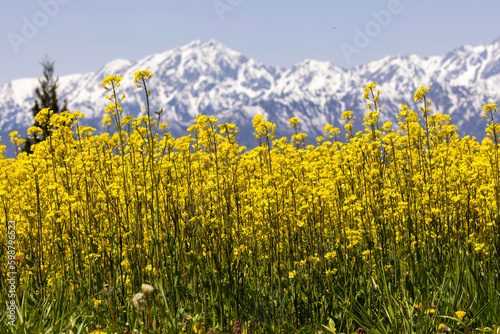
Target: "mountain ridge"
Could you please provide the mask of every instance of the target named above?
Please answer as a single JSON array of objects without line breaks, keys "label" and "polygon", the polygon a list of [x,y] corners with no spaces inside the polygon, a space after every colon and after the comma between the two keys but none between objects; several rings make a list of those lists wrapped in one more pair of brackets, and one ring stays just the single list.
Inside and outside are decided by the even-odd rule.
[{"label": "mountain ridge", "polygon": [[[134,71],[147,69],[155,74],[150,82],[152,109],[165,109],[163,120],[167,121],[174,136],[184,135],[187,128],[198,114],[217,116],[220,122],[236,123],[241,129],[240,134],[243,144],[252,145],[252,118],[257,114],[261,114],[278,125],[277,136],[291,135],[287,120],[292,117],[300,117],[302,131],[313,137],[322,133],[323,126],[327,124],[342,127],[341,115],[344,110],[355,110],[359,122],[366,111],[366,102],[362,97],[362,88],[369,82],[376,82],[381,90],[382,120],[397,123],[395,118],[401,104],[406,102],[412,109],[419,110],[412,100],[413,92],[422,85],[430,86],[431,112],[450,114],[454,123],[460,128],[460,135],[484,136],[484,121],[481,117],[482,105],[500,100],[500,37],[490,44],[477,46],[460,46],[442,56],[421,57],[417,55],[392,55],[346,70],[329,62],[307,59],[289,68],[269,66],[247,57],[212,39],[206,42],[195,40],[185,45],[136,60],[116,59],[107,63],[94,72],[67,75],[59,77],[59,100],[67,99],[70,111],[79,110],[86,113],[86,123],[99,129],[107,101],[101,83],[105,76],[115,74],[125,77],[118,93],[128,95],[123,104],[126,113],[135,116],[140,114],[145,101],[141,91],[132,83]],[[23,134],[32,123],[31,109],[34,99],[34,91],[38,84],[38,78],[23,78],[0,84],[0,134],[5,142],[10,131],[16,130]]]}]

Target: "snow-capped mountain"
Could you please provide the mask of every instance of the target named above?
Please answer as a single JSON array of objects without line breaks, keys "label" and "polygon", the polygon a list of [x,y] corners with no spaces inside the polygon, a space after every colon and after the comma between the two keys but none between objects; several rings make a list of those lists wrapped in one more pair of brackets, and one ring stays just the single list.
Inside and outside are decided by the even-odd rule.
[{"label": "snow-capped mountain", "polygon": [[[162,119],[167,121],[174,136],[183,135],[198,113],[218,117],[220,122],[236,123],[240,129],[240,140],[242,144],[253,146],[252,119],[257,114],[262,114],[269,120],[277,124],[277,137],[292,135],[287,121],[292,117],[300,117],[302,131],[308,133],[310,138],[321,135],[324,125],[329,124],[342,128],[341,113],[346,110],[354,110],[360,121],[366,110],[366,102],[362,96],[362,88],[372,81],[379,85],[383,110],[381,117],[383,121],[392,121],[397,126],[396,116],[401,104],[405,103],[417,111],[419,106],[413,102],[413,92],[422,85],[431,86],[432,112],[450,114],[454,123],[459,126],[460,135],[474,135],[479,138],[484,137],[485,120],[480,117],[483,104],[500,102],[500,38],[490,44],[479,46],[462,46],[445,55],[423,58],[416,55],[404,56],[391,56],[346,70],[326,62],[306,60],[288,69],[267,66],[249,58],[213,40],[202,42],[198,40],[164,53],[152,55],[135,62],[117,58],[96,72],[63,76],[59,78],[59,100],[67,99],[70,111],[80,110],[86,114],[85,123],[102,130],[100,123],[107,101],[101,83],[105,76],[115,74],[125,77],[118,93],[128,95],[123,104],[126,113],[135,116],[140,114],[145,103],[143,92],[133,82],[133,72],[146,69],[155,73],[150,82],[152,110],[165,109]],[[17,129],[22,135],[33,122],[31,112],[38,78],[26,78],[0,84],[0,127],[4,145],[8,140],[8,133]]]}]

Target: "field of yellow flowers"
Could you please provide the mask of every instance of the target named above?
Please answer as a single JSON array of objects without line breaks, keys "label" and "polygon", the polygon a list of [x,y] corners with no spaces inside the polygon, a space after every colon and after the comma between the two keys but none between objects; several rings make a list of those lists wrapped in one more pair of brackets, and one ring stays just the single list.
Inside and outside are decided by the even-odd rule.
[{"label": "field of yellow flowers", "polygon": [[[420,111],[416,113],[403,104],[396,125],[380,122],[380,92],[373,82],[362,90],[368,105],[362,131],[354,132],[355,112],[343,112],[344,130],[327,125],[314,145],[308,143],[307,135],[299,132],[299,118],[289,120],[295,134],[290,138],[275,139],[275,126],[259,115],[254,118],[256,147],[250,150],[237,144],[238,131],[234,124],[217,124],[217,119],[199,115],[185,137],[174,139],[161,119],[162,110],[152,112],[149,107],[151,72],[139,71],[133,79],[146,98],[143,117],[128,117],[121,107],[120,76],[108,76],[102,83],[110,101],[102,123],[113,131],[97,135],[94,128],[80,126],[82,112],[54,114],[46,108],[36,118],[50,127],[51,136],[35,146],[33,154],[19,153],[15,159],[0,158],[0,235],[1,333],[353,333],[500,333],[500,196],[499,153],[500,129],[494,103],[484,106],[486,136],[482,143],[471,137],[460,138],[448,115],[432,114],[428,90],[421,86],[413,98]],[[15,264],[18,273],[15,326],[9,325],[5,316],[7,303],[8,221],[16,221],[16,245]],[[18,147],[24,142],[16,132],[11,134],[11,141]],[[42,129],[31,127],[28,134],[35,135]]]}]

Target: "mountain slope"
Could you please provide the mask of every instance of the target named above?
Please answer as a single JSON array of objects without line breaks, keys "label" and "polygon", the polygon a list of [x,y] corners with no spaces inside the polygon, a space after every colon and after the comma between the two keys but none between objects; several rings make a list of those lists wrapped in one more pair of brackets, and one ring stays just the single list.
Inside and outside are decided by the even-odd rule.
[{"label": "mountain slope", "polygon": [[[105,106],[107,102],[101,83],[105,76],[116,73],[124,78],[119,93],[128,95],[123,104],[126,113],[135,116],[139,115],[145,103],[143,93],[133,84],[133,73],[147,68],[155,74],[151,81],[152,109],[165,109],[163,119],[167,121],[174,136],[185,135],[184,129],[191,125],[197,114],[205,114],[218,117],[220,121],[236,123],[240,128],[240,141],[248,146],[253,144],[251,123],[254,115],[262,114],[271,121],[278,124],[278,136],[291,134],[288,124],[289,118],[296,116],[301,119],[301,130],[312,136],[320,135],[325,124],[341,125],[341,113],[346,110],[355,110],[360,121],[365,110],[366,101],[362,97],[362,89],[368,82],[377,82],[382,92],[381,99],[383,109],[382,120],[396,122],[395,117],[402,102],[417,110],[418,106],[412,100],[413,92],[421,85],[431,86],[432,112],[450,114],[455,124],[459,126],[461,135],[470,134],[482,138],[484,134],[484,120],[480,117],[482,106],[487,103],[500,101],[500,40],[481,46],[462,46],[443,56],[424,58],[415,55],[407,56],[391,56],[346,70],[325,62],[306,60],[288,69],[267,66],[246,57],[213,40],[206,42],[196,40],[186,45],[133,62],[128,60],[118,59],[108,63],[97,72],[60,76],[59,94],[60,100],[67,99],[71,111],[80,110],[86,114],[86,123],[99,129]],[[31,108],[38,79],[28,78],[0,84],[0,133],[6,142],[10,131],[17,130],[22,134],[32,123]]]}]

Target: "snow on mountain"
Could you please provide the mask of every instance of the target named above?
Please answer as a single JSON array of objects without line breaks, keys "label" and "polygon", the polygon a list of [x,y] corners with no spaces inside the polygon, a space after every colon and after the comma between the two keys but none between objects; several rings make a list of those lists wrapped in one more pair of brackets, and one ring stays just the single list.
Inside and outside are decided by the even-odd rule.
[{"label": "snow on mountain", "polygon": [[[87,123],[99,129],[107,102],[101,82],[107,75],[116,74],[125,77],[118,93],[128,95],[123,104],[126,113],[135,116],[141,114],[145,101],[144,93],[133,84],[133,75],[136,71],[147,69],[155,73],[149,87],[152,91],[151,104],[153,110],[164,109],[163,119],[167,121],[174,136],[184,135],[187,128],[198,114],[217,116],[220,122],[235,122],[240,128],[240,142],[252,146],[252,119],[257,114],[262,114],[271,121],[278,124],[278,137],[292,134],[287,124],[290,117],[300,117],[302,130],[313,138],[321,133],[325,124],[342,127],[341,112],[354,109],[360,121],[365,110],[366,101],[362,97],[362,88],[369,82],[379,83],[383,112],[380,118],[397,123],[395,118],[402,102],[418,111],[418,107],[413,101],[413,92],[422,85],[431,86],[432,111],[450,114],[455,124],[459,126],[461,135],[470,134],[480,138],[484,137],[484,120],[480,117],[483,104],[500,102],[500,38],[488,45],[460,47],[443,56],[423,58],[416,55],[404,56],[390,56],[347,70],[322,61],[306,60],[288,69],[266,66],[213,40],[206,42],[196,40],[186,45],[135,61],[120,59],[109,62],[96,72],[63,76],[59,78],[59,100],[67,99],[69,110],[85,112]],[[33,122],[31,112],[38,78],[26,78],[0,84],[0,133],[6,142],[11,131],[16,130],[23,134]]]}]

